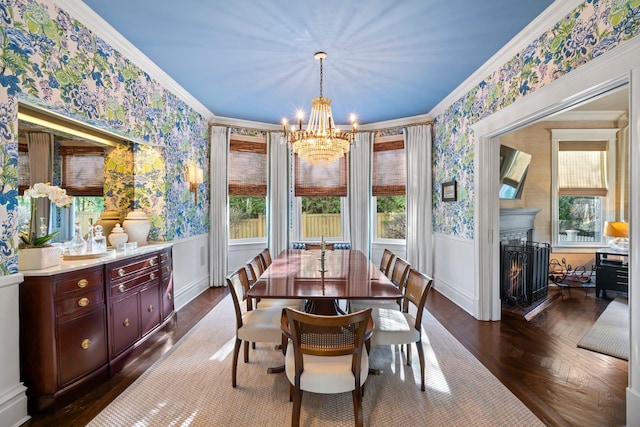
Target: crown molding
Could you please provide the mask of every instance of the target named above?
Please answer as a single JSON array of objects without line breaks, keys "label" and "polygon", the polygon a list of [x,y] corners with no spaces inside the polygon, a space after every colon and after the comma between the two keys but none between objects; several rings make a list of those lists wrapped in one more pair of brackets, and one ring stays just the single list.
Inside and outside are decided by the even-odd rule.
[{"label": "crown molding", "polygon": [[215,120],[215,114],[186,90],[150,59],[87,5],[80,0],[53,0],[54,4],[64,10],[84,25],[92,32],[103,39],[124,56],[161,84],[165,88],[184,101],[192,108],[203,116],[208,121]]},{"label": "crown molding", "polygon": [[214,120],[210,120],[209,124],[213,126],[220,125],[218,126],[236,127],[248,129],[259,129],[265,131],[283,131],[282,124],[277,124],[260,122],[248,120],[227,117],[219,116],[215,116]]},{"label": "crown molding", "polygon": [[511,59],[518,53],[528,46],[531,42],[547,31],[560,21],[577,7],[582,4],[585,0],[556,0],[504,46],[494,55],[433,108],[429,111],[428,115],[432,117],[436,117],[445,112],[445,110],[469,92],[490,74]]}]

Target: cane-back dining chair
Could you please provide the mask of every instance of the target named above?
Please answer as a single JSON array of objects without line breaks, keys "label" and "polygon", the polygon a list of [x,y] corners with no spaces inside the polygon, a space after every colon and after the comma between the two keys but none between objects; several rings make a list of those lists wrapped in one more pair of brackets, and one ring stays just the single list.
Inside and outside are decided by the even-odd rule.
[{"label": "cane-back dining chair", "polygon": [[355,423],[358,427],[363,425],[362,397],[363,387],[368,375],[369,368],[367,352],[363,345],[367,337],[367,329],[371,329],[371,309],[351,314],[335,316],[321,316],[286,308],[286,324],[283,324],[283,330],[290,338],[285,357],[285,371],[290,383],[290,399],[294,402],[292,416],[292,426],[296,427],[300,425],[300,414],[303,391],[326,394],[352,392],[354,408]]},{"label": "cane-back dining chair", "polygon": [[[248,364],[249,358],[249,343],[262,342],[279,344],[283,344],[283,337],[281,327],[282,308],[280,307],[253,309],[246,295],[249,289],[249,281],[245,267],[241,267],[226,278],[234,306],[236,318],[236,337],[233,356],[232,375],[232,386],[236,388],[237,366],[237,362],[241,343],[244,342],[244,362]],[[243,313],[241,306],[241,302],[247,300],[247,310]]]},{"label": "cane-back dining chair", "polygon": [[[355,312],[368,307],[375,308],[375,307],[401,310],[402,298],[395,300],[354,300],[350,302],[349,311]],[[391,270],[390,279],[395,286],[402,292],[404,292],[404,287],[408,273],[411,267],[409,263],[403,259],[394,255],[395,259],[395,263],[393,265],[393,269]]]},{"label": "cane-back dining chair", "polygon": [[[272,307],[278,307],[282,308],[287,306],[295,308],[300,308],[302,304],[302,300],[298,299],[284,299],[266,298],[256,299],[255,307],[261,308]],[[251,277],[250,284],[251,286],[257,282],[264,271],[262,264],[262,254],[258,254],[247,263],[246,267],[249,272]]]},{"label": "cane-back dining chair", "polygon": [[[406,345],[407,365],[411,365],[411,343],[415,343],[419,354],[421,375],[421,390],[425,391],[424,371],[425,367],[424,350],[422,344],[422,318],[424,307],[428,293],[432,286],[432,279],[414,269],[410,269],[406,283],[403,301],[403,310],[399,311],[394,309],[374,308],[372,312],[372,317],[374,321],[374,330],[370,342],[370,346],[383,345]],[[417,310],[413,316],[413,307]]]}]

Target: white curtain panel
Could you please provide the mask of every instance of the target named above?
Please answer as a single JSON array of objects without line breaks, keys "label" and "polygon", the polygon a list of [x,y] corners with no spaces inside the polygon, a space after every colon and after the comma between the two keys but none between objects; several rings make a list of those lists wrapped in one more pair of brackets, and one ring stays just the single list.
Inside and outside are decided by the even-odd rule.
[{"label": "white curtain panel", "polygon": [[432,146],[431,125],[408,126],[405,133],[407,184],[407,219],[406,238],[407,260],[414,268],[423,273],[432,276],[433,272],[433,241],[432,218]]},{"label": "white curtain panel", "polygon": [[227,164],[229,139],[227,127],[211,126],[210,131],[211,156],[210,169],[211,182],[210,189],[210,286],[226,286],[228,241],[227,218]]},{"label": "white curtain panel", "polygon": [[268,244],[270,252],[275,256],[288,247],[289,181],[289,167],[288,163],[289,155],[287,143],[281,141],[284,136],[282,132],[271,132],[269,135],[269,182],[268,186],[269,190],[269,210],[268,215],[269,221],[268,230]]},{"label": "white curtain panel", "polygon": [[370,243],[371,229],[370,222],[371,212],[370,208],[371,204],[371,168],[372,156],[371,133],[356,133],[356,146],[350,150],[349,159],[350,163],[349,180],[349,196],[348,201],[350,233],[350,241],[352,249],[361,250],[368,258],[370,255]]}]

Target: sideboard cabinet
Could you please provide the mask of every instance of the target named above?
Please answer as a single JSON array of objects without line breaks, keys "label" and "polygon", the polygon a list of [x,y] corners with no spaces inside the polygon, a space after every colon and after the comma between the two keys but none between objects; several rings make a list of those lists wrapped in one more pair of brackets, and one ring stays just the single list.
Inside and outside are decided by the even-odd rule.
[{"label": "sideboard cabinet", "polygon": [[171,246],[134,255],[122,256],[83,268],[61,269],[60,273],[36,275],[25,272],[25,280],[20,286],[20,345],[21,377],[27,387],[29,411],[33,413],[54,411],[75,397],[109,378],[130,361],[135,349],[142,346],[145,340],[174,319],[171,252]]}]

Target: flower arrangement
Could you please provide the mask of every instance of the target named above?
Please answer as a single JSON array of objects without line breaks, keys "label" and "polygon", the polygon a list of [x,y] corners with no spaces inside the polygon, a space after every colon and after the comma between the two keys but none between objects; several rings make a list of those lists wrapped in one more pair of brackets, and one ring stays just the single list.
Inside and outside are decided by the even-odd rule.
[{"label": "flower arrangement", "polygon": [[37,234],[36,213],[36,203],[34,199],[46,197],[53,202],[59,207],[67,207],[71,205],[73,200],[72,196],[67,195],[65,190],[56,186],[52,186],[48,183],[38,183],[24,191],[24,197],[31,197],[31,216],[28,230],[19,235],[21,241],[19,247],[22,248],[29,248],[49,246],[48,242],[58,234],[58,231],[46,235],[44,230],[39,238]]}]

